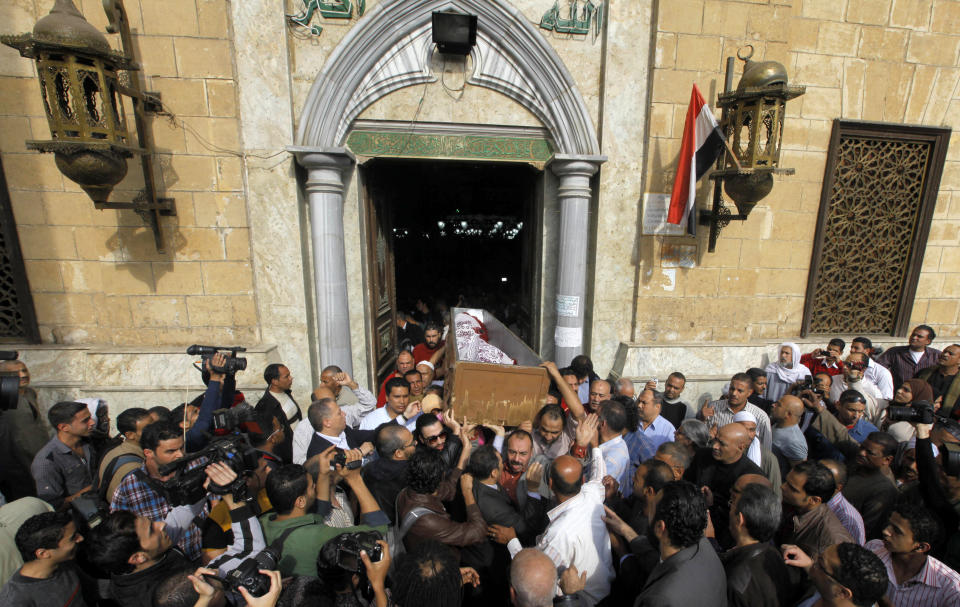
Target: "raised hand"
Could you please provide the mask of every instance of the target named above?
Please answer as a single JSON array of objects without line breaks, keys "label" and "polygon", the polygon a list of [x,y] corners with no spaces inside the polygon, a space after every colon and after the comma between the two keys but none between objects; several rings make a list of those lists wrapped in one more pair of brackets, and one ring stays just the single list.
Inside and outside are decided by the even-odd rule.
[{"label": "raised hand", "polygon": [[488,526],[488,535],[495,543],[506,544],[511,540],[517,538],[514,527],[506,527],[501,525],[493,524]]},{"label": "raised hand", "polygon": [[609,475],[605,475],[602,480],[605,492],[605,500],[608,500],[612,497],[617,493],[619,489],[619,485],[618,481]]},{"label": "raised hand", "polygon": [[576,444],[582,447],[588,447],[591,443],[595,442],[598,436],[599,419],[597,414],[591,413],[584,418],[579,424],[576,431]]},{"label": "raised hand", "polygon": [[518,429],[525,431],[531,434],[533,433],[533,428],[532,421],[528,420],[521,423],[518,427]]},{"label": "raised hand", "polygon": [[613,510],[604,505],[605,514],[602,518],[609,530],[624,537],[627,542],[631,541],[638,535],[635,530],[618,516]]},{"label": "raised hand", "polygon": [[544,469],[542,465],[539,461],[530,462],[526,472],[527,484],[528,490],[536,492],[542,482]]}]

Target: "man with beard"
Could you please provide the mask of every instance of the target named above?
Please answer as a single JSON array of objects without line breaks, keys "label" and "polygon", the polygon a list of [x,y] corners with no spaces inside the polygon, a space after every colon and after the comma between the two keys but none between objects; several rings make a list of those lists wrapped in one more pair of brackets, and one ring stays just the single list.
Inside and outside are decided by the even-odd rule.
[{"label": "man with beard", "polygon": [[761,468],[748,458],[747,450],[751,441],[747,431],[741,423],[731,423],[720,428],[712,446],[698,450],[691,465],[684,474],[684,478],[700,487],[709,489],[707,501],[710,506],[710,513],[718,541],[722,547],[729,548],[734,543],[728,526],[730,494],[732,486],[739,477],[745,474],[763,475]]},{"label": "man with beard", "polygon": [[441,327],[436,323],[431,321],[426,323],[424,331],[424,342],[415,346],[413,350],[413,357],[416,362],[429,361],[431,358],[444,344],[441,340]]},{"label": "man with beard", "polygon": [[361,472],[362,478],[393,525],[396,525],[396,499],[407,483],[407,469],[409,461],[416,449],[416,442],[411,432],[402,425],[388,424],[381,427],[376,433],[375,443],[379,457],[364,467]]},{"label": "man with beard", "polygon": [[535,455],[543,455],[551,460],[561,455],[568,453],[573,442],[577,423],[586,416],[586,412],[578,397],[574,388],[567,382],[554,362],[547,361],[539,365],[545,368],[562,396],[563,401],[569,408],[569,416],[560,405],[552,404],[546,405],[540,409],[534,419],[532,424]]},{"label": "man with beard", "polygon": [[507,493],[513,503],[517,508],[523,510],[528,492],[538,493],[545,498],[551,497],[548,486],[541,481],[533,485],[528,482],[526,472],[530,464],[538,463],[545,469],[549,464],[549,459],[542,455],[534,456],[533,439],[531,434],[520,428],[510,433],[505,441],[502,454],[503,462],[503,469],[500,480],[500,484]]},{"label": "man with beard", "polygon": [[842,374],[833,377],[829,395],[831,402],[838,402],[844,392],[848,390],[855,390],[863,396],[866,402],[866,418],[875,424],[878,419],[880,411],[879,402],[882,398],[878,388],[870,382],[864,379],[864,372],[867,367],[866,355],[861,353],[850,353],[844,363],[844,369]]}]

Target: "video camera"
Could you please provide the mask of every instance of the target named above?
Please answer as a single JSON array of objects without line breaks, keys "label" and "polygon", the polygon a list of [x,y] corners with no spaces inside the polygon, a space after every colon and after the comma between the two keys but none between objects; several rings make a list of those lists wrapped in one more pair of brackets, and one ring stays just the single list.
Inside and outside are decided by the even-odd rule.
[{"label": "video camera", "polygon": [[250,422],[257,421],[257,415],[255,409],[247,403],[241,403],[231,408],[227,408],[215,410],[212,414],[210,430],[212,434],[217,435],[231,434],[239,430],[245,423]]},{"label": "video camera", "polygon": [[[257,468],[259,457],[257,452],[249,443],[246,438],[240,435],[232,435],[216,439],[204,448],[160,467],[159,471],[160,475],[176,474],[172,478],[161,483],[163,492],[170,503],[175,506],[194,504],[205,496],[208,492],[221,495],[232,494],[238,499],[244,499],[246,490],[245,478]],[[203,487],[207,477],[205,471],[206,466],[218,462],[225,462],[237,475],[237,479],[227,487],[211,484],[208,489]]]},{"label": "video camera", "polygon": [[351,470],[362,467],[362,460],[357,460],[347,463],[346,455],[346,451],[341,448],[337,447],[334,455],[330,462],[331,469],[334,469],[335,464]]},{"label": "video camera", "polygon": [[240,565],[228,573],[224,579],[204,573],[204,577],[218,579],[223,582],[227,590],[239,595],[239,587],[244,587],[253,597],[260,597],[266,594],[270,588],[270,577],[264,574],[259,573],[259,570],[277,570],[281,555],[271,547],[267,547],[257,554],[242,561]]},{"label": "video camera", "polygon": [[221,367],[210,364],[212,370],[218,373],[233,374],[239,371],[245,370],[247,365],[247,360],[237,356],[237,353],[246,351],[246,347],[229,347],[198,345],[194,344],[187,348],[186,353],[192,356],[200,356],[204,363],[209,360],[218,353],[230,352],[231,354],[226,359],[225,364]]},{"label": "video camera", "polygon": [[929,401],[923,400],[919,400],[908,406],[887,406],[887,419],[893,422],[905,421],[910,423],[929,424],[933,424],[936,418],[933,406]]},{"label": "video camera", "polygon": [[[19,400],[19,387],[20,381],[19,374],[12,372],[0,372],[0,411],[10,410],[16,408]],[[18,352],[14,351],[0,351],[0,362],[17,360],[19,356]]]}]

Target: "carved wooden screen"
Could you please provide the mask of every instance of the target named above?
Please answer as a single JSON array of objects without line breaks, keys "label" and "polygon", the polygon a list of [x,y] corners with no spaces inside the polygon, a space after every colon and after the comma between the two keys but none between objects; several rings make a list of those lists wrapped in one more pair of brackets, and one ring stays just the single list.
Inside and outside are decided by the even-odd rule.
[{"label": "carved wooden screen", "polygon": [[834,334],[845,333],[905,335],[911,311],[949,138],[950,129],[835,120],[822,190],[817,230],[806,295],[802,334]]},{"label": "carved wooden screen", "polygon": [[20,249],[2,162],[0,162],[0,341],[20,341],[39,342],[39,336],[32,299],[30,293]]}]

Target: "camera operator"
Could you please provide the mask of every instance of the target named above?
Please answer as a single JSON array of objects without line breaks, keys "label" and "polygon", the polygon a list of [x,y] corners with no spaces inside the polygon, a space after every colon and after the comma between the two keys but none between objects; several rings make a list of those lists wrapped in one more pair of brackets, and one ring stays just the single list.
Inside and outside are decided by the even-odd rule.
[{"label": "camera operator", "polygon": [[851,444],[850,434],[829,409],[829,401],[826,395],[829,388],[815,376],[808,382],[799,382],[790,387],[790,393],[799,397],[804,404],[804,412],[799,425],[807,441],[809,459],[844,459],[840,449],[845,445]]},{"label": "camera operator", "polygon": [[36,455],[31,466],[31,471],[36,483],[38,497],[45,500],[56,508],[62,507],[93,488],[96,476],[93,449],[86,440],[94,426],[94,420],[85,404],[76,402],[60,402],[53,406],[48,413],[49,424],[56,429],[56,434]]},{"label": "camera operator", "polygon": [[[174,507],[167,499],[160,483],[173,477],[174,473],[162,476],[159,471],[161,467],[182,457],[184,441],[180,429],[173,423],[156,422],[144,428],[141,439],[145,460],[143,464],[127,476],[120,484],[114,494],[110,506],[110,511],[127,510],[154,522],[167,521],[171,513],[175,516],[186,516],[192,511],[191,519],[205,509],[207,504],[205,499],[190,507]],[[200,557],[201,534],[196,524],[191,522],[177,544],[191,561]]]},{"label": "camera operator", "polygon": [[189,403],[182,404],[172,412],[172,417],[185,431],[185,452],[190,453],[200,450],[209,443],[208,431],[210,427],[213,411],[224,408],[233,408],[236,382],[234,373],[219,373],[213,368],[223,368],[228,357],[219,351],[204,363],[203,380],[207,387],[206,392]]},{"label": "camera operator", "polygon": [[50,430],[39,411],[36,392],[30,386],[30,372],[21,360],[0,360],[0,373],[17,373],[19,377],[18,400],[15,408],[0,412],[0,492],[9,501],[36,495],[36,488],[31,472],[31,465],[34,458],[50,437]]},{"label": "camera operator", "polygon": [[946,531],[946,541],[942,543],[943,549],[934,551],[934,555],[956,570],[960,569],[960,484],[960,461],[950,459],[960,457],[960,453],[955,452],[941,442],[940,451],[945,466],[939,465],[934,454],[931,435],[935,427],[939,432],[949,434],[951,439],[960,441],[960,425],[955,422],[936,417],[931,412],[921,412],[921,419],[914,423],[916,430],[916,460],[920,493],[924,503],[943,523]]},{"label": "camera operator", "polygon": [[[359,462],[359,453],[345,452],[347,467],[337,464],[335,471],[330,464],[337,452],[332,446],[316,457],[320,473],[315,481],[305,467],[296,464],[286,465],[273,472],[267,479],[267,494],[277,513],[262,516],[260,520],[266,540],[271,543],[288,533],[282,544],[280,570],[285,575],[314,575],[316,571],[316,559],[321,546],[331,538],[342,533],[376,530],[385,535],[389,521],[362,480],[359,468],[350,468],[351,462]],[[330,502],[331,477],[341,477],[355,494],[365,524],[346,528],[330,527],[323,522],[332,509]]]}]

